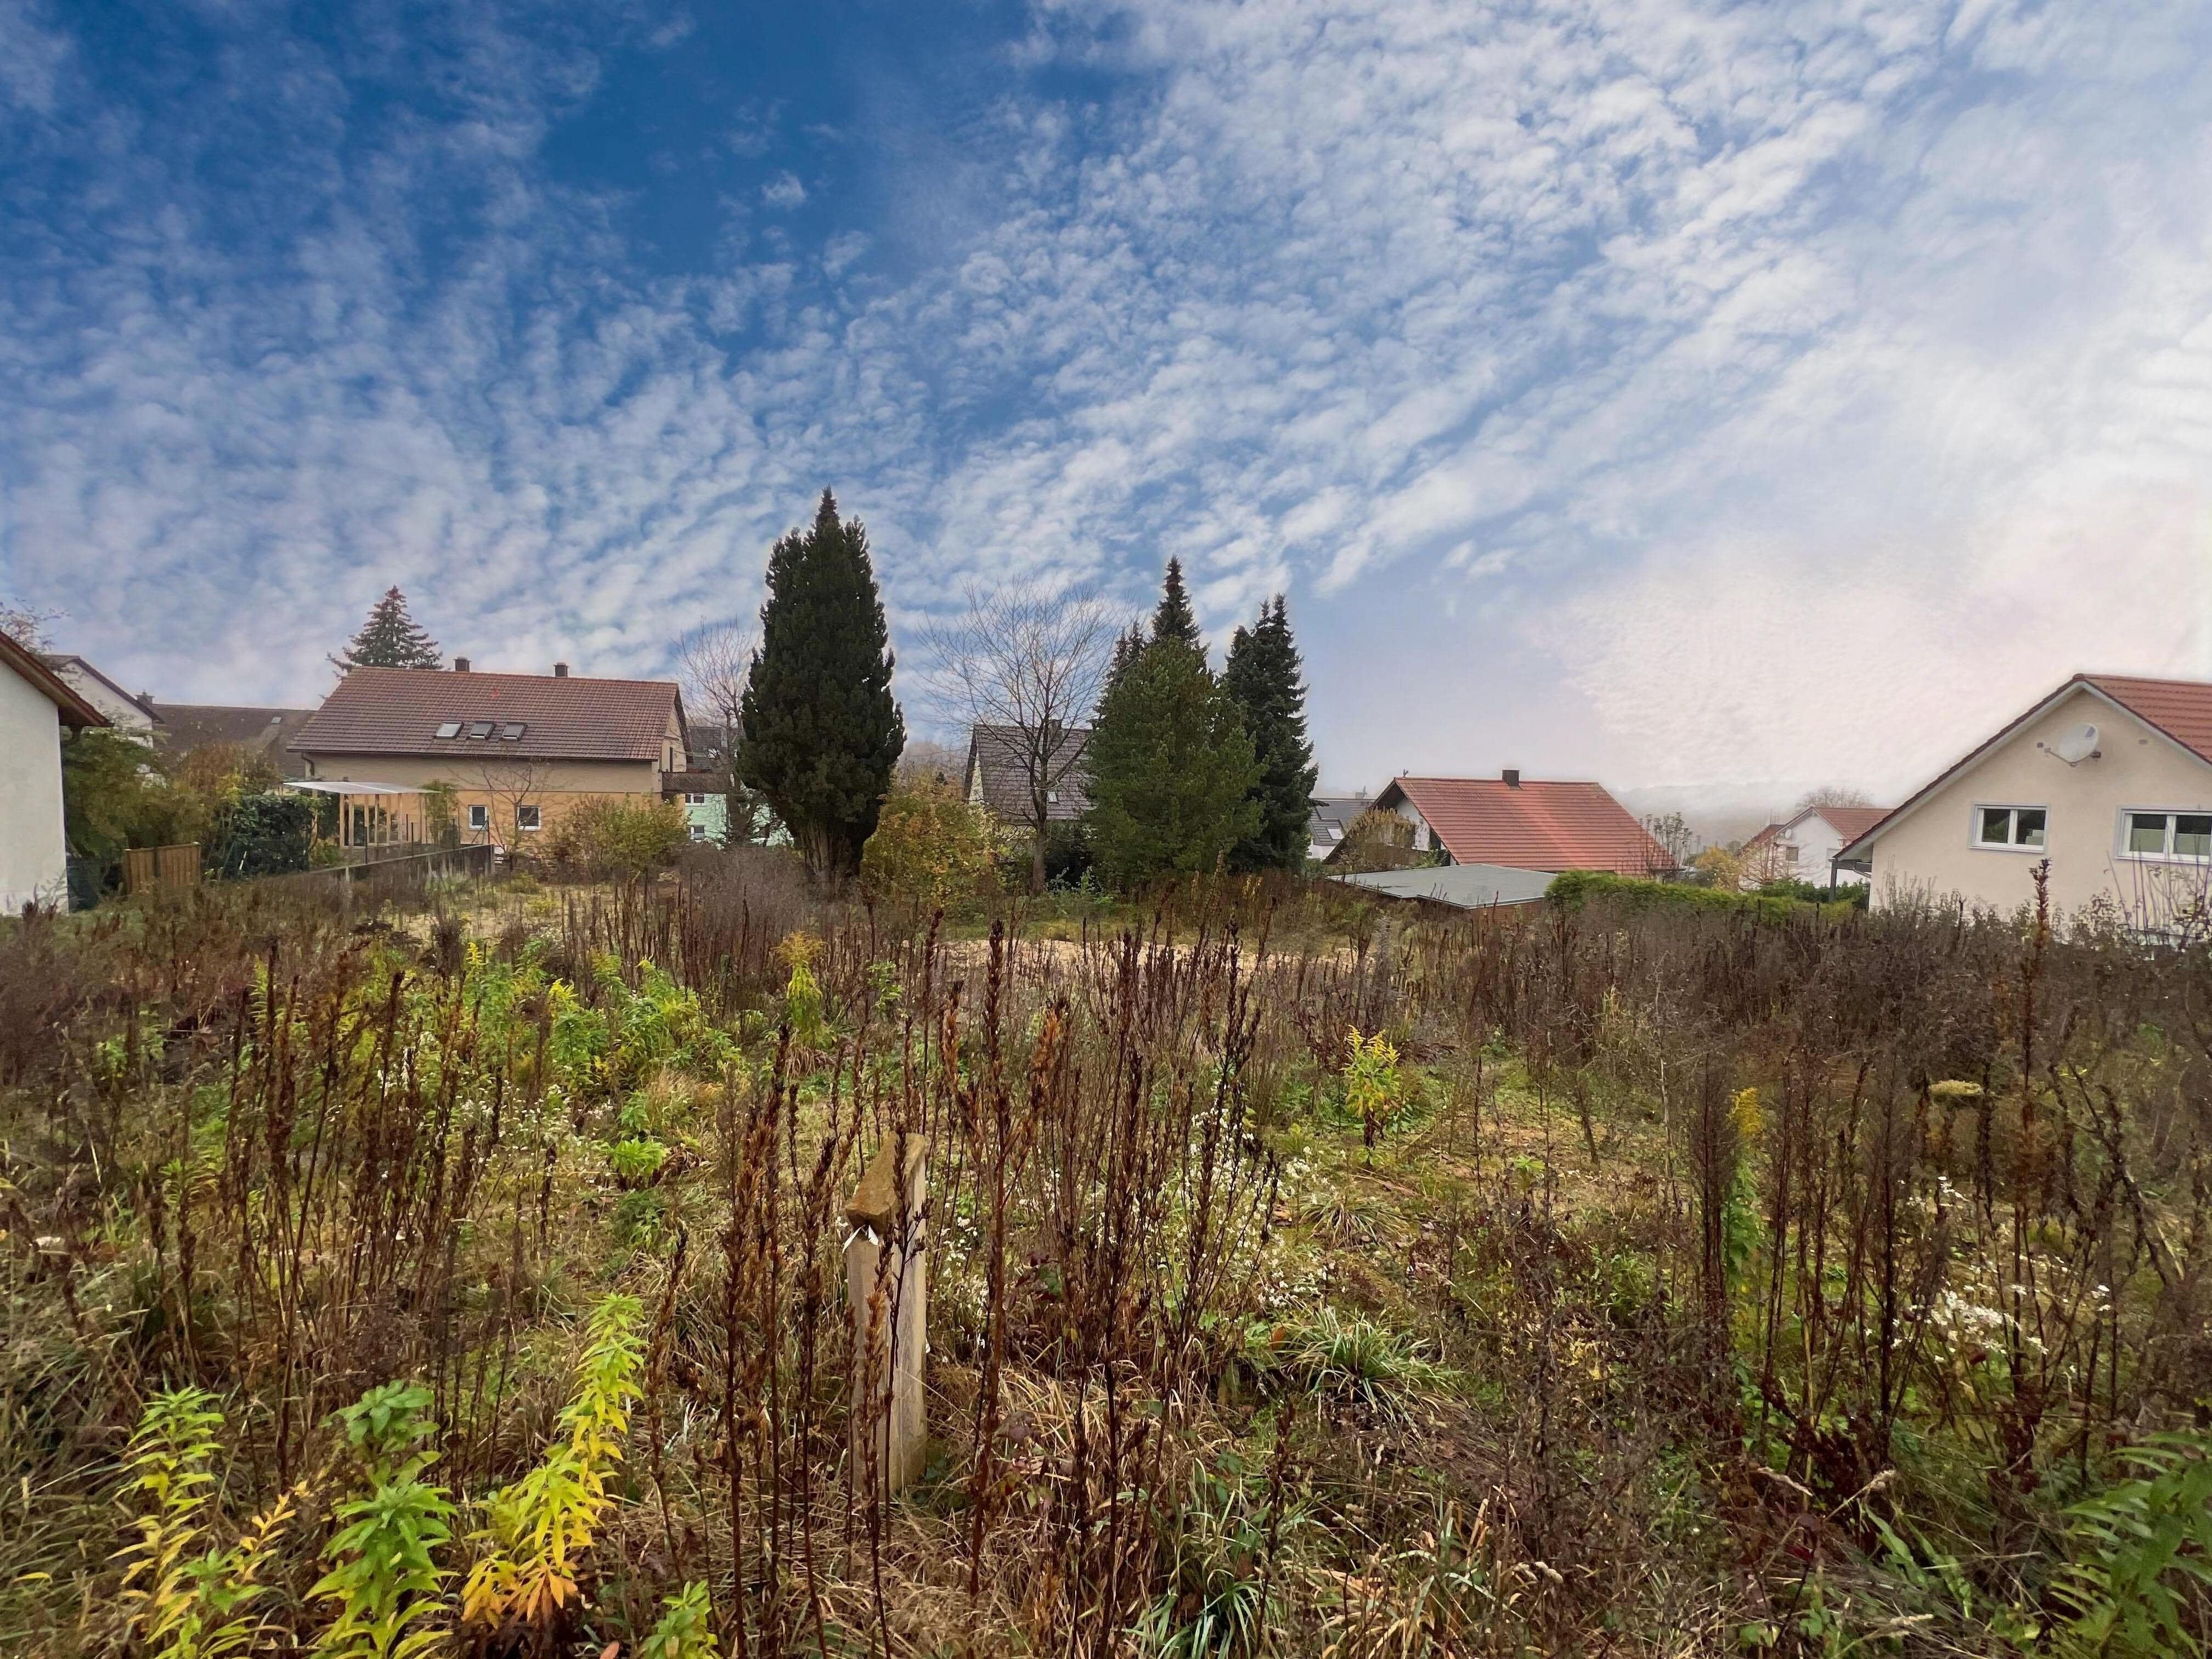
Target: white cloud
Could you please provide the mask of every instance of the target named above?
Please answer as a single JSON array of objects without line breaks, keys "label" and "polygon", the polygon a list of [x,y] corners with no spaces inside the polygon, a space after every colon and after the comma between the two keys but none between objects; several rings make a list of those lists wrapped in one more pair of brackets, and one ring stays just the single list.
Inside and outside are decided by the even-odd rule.
[{"label": "white cloud", "polygon": [[793,174],[787,170],[763,186],[762,194],[764,201],[773,207],[788,209],[802,204],[808,198],[804,184]]}]

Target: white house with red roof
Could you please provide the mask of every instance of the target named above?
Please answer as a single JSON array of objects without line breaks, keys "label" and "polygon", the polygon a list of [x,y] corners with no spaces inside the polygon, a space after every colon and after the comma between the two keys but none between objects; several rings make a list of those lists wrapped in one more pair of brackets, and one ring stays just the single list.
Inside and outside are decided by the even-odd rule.
[{"label": "white house with red roof", "polygon": [[4,632],[0,634],[0,910],[17,914],[27,906],[59,907],[66,902],[67,857],[61,755],[62,729],[107,726],[105,715],[36,654]]},{"label": "white house with red roof", "polygon": [[2035,871],[2047,865],[2049,900],[2062,913],[2107,905],[2136,927],[2157,930],[2203,900],[2212,879],[2212,683],[2078,673],[1954,763],[1844,848],[1841,859],[1869,872],[1876,906],[1930,899],[2012,908],[2033,902]]},{"label": "white house with red roof", "polygon": [[1827,887],[1832,878],[1838,884],[1861,884],[1868,878],[1863,870],[1838,868],[1835,862],[1844,848],[1860,838],[1888,815],[1887,807],[1814,804],[1803,808],[1790,819],[1768,824],[1745,843],[1747,884],[1755,886],[1761,880],[1789,878]]},{"label": "white house with red roof", "polygon": [[1413,825],[1415,850],[1442,853],[1450,863],[1553,872],[1582,869],[1644,878],[1673,871],[1675,861],[1641,823],[1601,786],[1594,782],[1528,780],[1510,769],[1494,779],[1402,775],[1393,780],[1372,801],[1373,809],[1393,812]]}]

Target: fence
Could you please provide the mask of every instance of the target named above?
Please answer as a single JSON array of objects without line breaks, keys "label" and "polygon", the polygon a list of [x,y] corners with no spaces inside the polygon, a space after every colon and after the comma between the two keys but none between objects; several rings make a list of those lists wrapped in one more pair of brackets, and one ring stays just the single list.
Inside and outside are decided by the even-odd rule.
[{"label": "fence", "polygon": [[198,886],[201,878],[201,851],[197,843],[125,850],[122,861],[125,894],[135,895],[152,887],[178,888]]},{"label": "fence", "polygon": [[492,874],[496,848],[487,844],[447,848],[398,857],[384,857],[263,878],[267,884],[288,885],[300,891],[326,890],[373,902],[419,896],[432,878],[455,876],[483,878]]}]

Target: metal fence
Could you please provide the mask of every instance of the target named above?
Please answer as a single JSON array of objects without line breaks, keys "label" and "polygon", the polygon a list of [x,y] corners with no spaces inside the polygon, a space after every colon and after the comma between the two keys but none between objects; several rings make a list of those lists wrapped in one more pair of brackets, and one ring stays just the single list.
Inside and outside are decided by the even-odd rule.
[{"label": "metal fence", "polygon": [[483,878],[493,873],[496,848],[488,844],[446,848],[398,857],[377,857],[367,860],[259,878],[270,886],[287,886],[300,891],[326,890],[370,902],[419,897],[433,879],[457,877]]}]

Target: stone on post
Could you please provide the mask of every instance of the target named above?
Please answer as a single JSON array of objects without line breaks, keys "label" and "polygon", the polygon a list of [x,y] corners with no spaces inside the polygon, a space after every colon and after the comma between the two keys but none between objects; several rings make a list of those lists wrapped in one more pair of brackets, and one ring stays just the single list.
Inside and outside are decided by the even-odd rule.
[{"label": "stone on post", "polygon": [[[876,1477],[884,1494],[895,1493],[920,1477],[924,1463],[927,1432],[924,1401],[927,1279],[922,1212],[925,1199],[924,1139],[920,1133],[908,1133],[902,1183],[895,1169],[899,1136],[886,1137],[845,1210],[854,1231],[845,1248],[846,1283],[854,1334],[853,1446],[856,1470],[870,1467],[864,1436],[873,1426]],[[901,1237],[901,1185],[905,1190],[905,1236]]]}]

